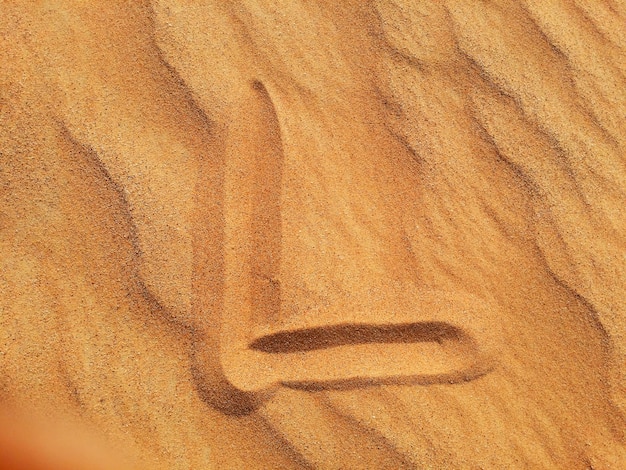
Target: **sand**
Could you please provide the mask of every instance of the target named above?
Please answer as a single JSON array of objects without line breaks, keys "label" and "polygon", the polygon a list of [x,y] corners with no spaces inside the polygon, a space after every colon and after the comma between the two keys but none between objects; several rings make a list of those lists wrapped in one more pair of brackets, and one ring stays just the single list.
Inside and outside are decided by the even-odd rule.
[{"label": "sand", "polygon": [[626,6],[617,0],[372,1],[88,2],[60,1],[32,3],[4,2],[0,7],[0,389],[3,410],[39,423],[64,422],[69,436],[85,436],[135,469],[403,469],[626,469]]}]

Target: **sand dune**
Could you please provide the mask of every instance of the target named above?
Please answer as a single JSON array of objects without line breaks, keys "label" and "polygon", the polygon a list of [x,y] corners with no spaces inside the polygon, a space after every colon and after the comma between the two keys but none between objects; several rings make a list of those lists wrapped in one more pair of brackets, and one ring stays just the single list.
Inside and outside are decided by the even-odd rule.
[{"label": "sand dune", "polygon": [[68,421],[93,432],[112,454],[125,456],[141,468],[186,469],[520,468],[626,469],[626,6],[617,0],[372,1],[82,2],[0,3],[0,383],[4,407],[43,420]]}]

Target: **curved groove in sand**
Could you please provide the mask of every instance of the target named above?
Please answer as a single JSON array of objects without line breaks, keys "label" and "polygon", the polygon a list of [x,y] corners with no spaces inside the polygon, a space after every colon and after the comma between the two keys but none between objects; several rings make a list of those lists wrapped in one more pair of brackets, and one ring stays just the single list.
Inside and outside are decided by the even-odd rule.
[{"label": "curved groove in sand", "polygon": [[432,342],[440,344],[445,341],[460,340],[464,335],[463,330],[442,322],[415,322],[410,323],[374,325],[370,324],[340,324],[324,327],[301,329],[290,331],[282,331],[256,339],[250,344],[250,348],[256,350],[267,353],[287,353],[304,352],[339,347],[348,345],[371,344]]}]

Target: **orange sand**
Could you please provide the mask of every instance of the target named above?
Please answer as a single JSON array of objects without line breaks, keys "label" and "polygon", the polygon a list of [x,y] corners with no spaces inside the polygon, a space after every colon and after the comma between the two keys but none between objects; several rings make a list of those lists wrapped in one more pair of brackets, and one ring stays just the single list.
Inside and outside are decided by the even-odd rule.
[{"label": "orange sand", "polygon": [[3,403],[26,414],[35,409],[45,436],[46,420],[69,420],[97,434],[103,445],[149,469],[400,469],[626,469],[626,103],[626,6],[618,0],[357,1],[107,2],[58,0],[53,2],[3,2],[0,6],[0,387]]}]

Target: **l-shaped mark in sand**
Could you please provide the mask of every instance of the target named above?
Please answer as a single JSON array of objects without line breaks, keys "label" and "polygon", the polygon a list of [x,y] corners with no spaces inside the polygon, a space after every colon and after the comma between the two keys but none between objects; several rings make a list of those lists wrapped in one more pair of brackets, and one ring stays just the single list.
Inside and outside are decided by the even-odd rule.
[{"label": "l-shaped mark in sand", "polygon": [[[256,337],[256,324],[278,318],[281,307],[280,271],[282,246],[281,198],[284,158],[278,119],[269,93],[260,82],[255,82],[248,101],[229,131],[226,152],[224,194],[224,293],[219,332],[219,352],[221,365],[227,381],[240,391],[263,395],[281,385],[309,389],[358,387],[386,383],[431,383],[470,380],[492,369],[497,341],[489,320],[497,311],[493,304],[467,293],[423,290],[408,278],[401,289],[385,290],[385,279],[371,279],[382,296],[370,306],[377,312],[369,312],[359,321],[360,312],[339,301],[329,308],[345,308],[344,321],[322,319],[313,326],[280,327]],[[340,312],[328,318],[343,318]]]}]

